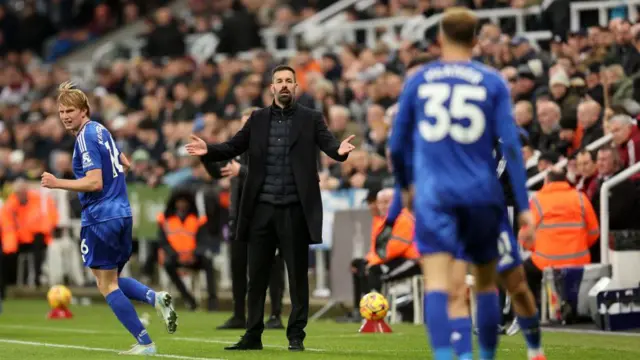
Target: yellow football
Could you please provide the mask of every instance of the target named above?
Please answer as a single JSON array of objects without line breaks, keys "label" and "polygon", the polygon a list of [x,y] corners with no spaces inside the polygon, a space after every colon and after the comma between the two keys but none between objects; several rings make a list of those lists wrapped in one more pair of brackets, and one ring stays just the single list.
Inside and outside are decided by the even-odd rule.
[{"label": "yellow football", "polygon": [[360,304],[360,313],[363,318],[369,320],[378,320],[382,319],[386,316],[389,309],[389,305],[387,299],[381,294],[377,292],[371,292],[362,297]]}]

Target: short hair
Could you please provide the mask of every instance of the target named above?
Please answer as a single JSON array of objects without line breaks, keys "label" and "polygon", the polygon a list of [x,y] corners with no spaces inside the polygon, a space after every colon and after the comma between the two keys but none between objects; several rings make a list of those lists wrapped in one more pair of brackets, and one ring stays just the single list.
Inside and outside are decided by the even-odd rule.
[{"label": "short hair", "polygon": [[76,108],[80,110],[86,110],[87,117],[90,117],[91,113],[88,99],[86,95],[82,90],[76,89],[73,83],[68,81],[59,85],[58,89],[59,93],[57,100],[58,104],[68,107],[72,107]]},{"label": "short hair", "polygon": [[290,66],[286,65],[277,65],[272,71],[272,82],[274,77],[276,73],[284,71],[289,71],[293,74],[294,80],[295,83],[296,81],[296,73],[294,69]]},{"label": "short hair", "polygon": [[477,16],[469,9],[461,7],[453,7],[447,10],[446,10],[440,24],[440,30],[447,39],[457,44],[471,47],[475,44],[477,30],[479,22]]},{"label": "short hair", "polygon": [[595,162],[597,159],[597,151],[591,151],[584,149],[577,154],[578,155],[589,155],[590,159]]},{"label": "short hair", "polygon": [[626,114],[616,114],[609,119],[609,123],[618,123],[622,125],[625,125],[630,126],[634,125],[634,121],[632,117]]},{"label": "short hair", "polygon": [[547,175],[547,181],[550,182],[558,182],[567,181],[566,171],[564,169],[560,169],[554,168],[552,167],[549,171]]}]

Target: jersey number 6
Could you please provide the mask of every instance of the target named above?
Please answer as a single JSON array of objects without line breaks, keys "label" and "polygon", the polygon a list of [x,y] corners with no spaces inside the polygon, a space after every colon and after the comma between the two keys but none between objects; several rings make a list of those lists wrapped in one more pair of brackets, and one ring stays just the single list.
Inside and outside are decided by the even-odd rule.
[{"label": "jersey number 6", "polygon": [[[442,140],[448,135],[458,143],[469,144],[476,142],[482,135],[485,129],[486,123],[485,115],[477,105],[468,102],[469,100],[478,101],[486,101],[487,93],[486,88],[478,86],[461,84],[455,85],[440,83],[422,84],[418,89],[418,95],[420,99],[427,99],[424,106],[424,111],[426,116],[435,120],[435,124],[431,124],[427,121],[419,121],[418,128],[421,135],[427,142],[436,142]],[[457,123],[453,123],[451,119],[468,119],[469,123],[467,127]],[[444,107],[447,100],[449,100],[449,108]]]},{"label": "jersey number 6", "polygon": [[110,147],[109,141],[105,141],[104,143],[109,153],[111,161],[113,173],[113,178],[117,177],[119,173],[123,173],[124,171],[123,166],[120,164],[119,157],[120,154],[115,143],[114,142],[112,138],[111,141],[111,145]]}]

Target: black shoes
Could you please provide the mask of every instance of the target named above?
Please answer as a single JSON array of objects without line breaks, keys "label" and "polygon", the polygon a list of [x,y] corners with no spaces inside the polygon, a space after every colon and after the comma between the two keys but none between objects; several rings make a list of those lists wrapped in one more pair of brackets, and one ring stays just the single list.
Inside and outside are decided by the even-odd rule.
[{"label": "black shoes", "polygon": [[268,329],[282,329],[286,328],[283,325],[281,320],[279,316],[271,315],[265,324],[265,328]]},{"label": "black shoes", "polygon": [[231,317],[223,324],[217,327],[218,330],[233,329],[245,329],[246,327],[246,321],[243,319],[236,317]]},{"label": "black shoes", "polygon": [[289,342],[288,350],[290,351],[297,352],[304,351],[305,349],[304,345],[302,340],[298,339],[291,339]]},{"label": "black shoes", "polygon": [[[264,349],[262,343],[260,339],[253,339],[246,336],[243,336],[240,341],[235,344],[231,345],[224,348],[226,350],[237,351],[260,350]],[[291,349],[291,344],[290,347]]]}]

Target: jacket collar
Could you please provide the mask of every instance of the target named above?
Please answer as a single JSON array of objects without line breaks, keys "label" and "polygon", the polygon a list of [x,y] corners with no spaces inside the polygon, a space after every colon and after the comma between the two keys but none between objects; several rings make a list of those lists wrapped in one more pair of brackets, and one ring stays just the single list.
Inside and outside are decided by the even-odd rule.
[{"label": "jacket collar", "polygon": [[544,184],[540,191],[549,192],[562,191],[571,189],[573,187],[566,181],[558,181],[556,182],[552,182]]}]

